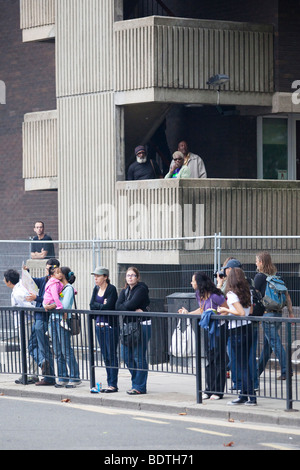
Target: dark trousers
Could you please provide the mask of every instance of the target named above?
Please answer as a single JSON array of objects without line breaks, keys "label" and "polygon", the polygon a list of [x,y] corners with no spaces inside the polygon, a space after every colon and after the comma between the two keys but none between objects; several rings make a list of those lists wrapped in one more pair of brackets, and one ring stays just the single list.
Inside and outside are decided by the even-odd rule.
[{"label": "dark trousers", "polygon": [[227,339],[227,325],[225,324],[217,328],[218,334],[214,334],[214,347],[212,347],[211,338],[206,329],[205,334],[205,340],[206,362],[205,372],[206,382],[206,389],[205,391],[208,395],[215,394],[223,397],[226,379],[227,357],[226,349]]},{"label": "dark trousers", "polygon": [[252,373],[252,368],[249,367],[249,362],[252,344],[252,340],[253,336],[252,331],[252,324],[244,325],[230,330],[231,339],[230,343],[231,347],[232,367],[235,367],[235,374],[237,381],[237,387],[240,391],[240,397],[246,399],[247,397],[255,395]]}]

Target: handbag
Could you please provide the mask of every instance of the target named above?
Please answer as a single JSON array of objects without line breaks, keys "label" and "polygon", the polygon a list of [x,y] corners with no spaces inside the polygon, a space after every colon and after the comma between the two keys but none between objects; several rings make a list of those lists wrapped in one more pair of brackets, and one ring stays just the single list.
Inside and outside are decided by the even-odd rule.
[{"label": "handbag", "polygon": [[134,321],[130,321],[126,323],[122,322],[120,329],[120,335],[121,343],[126,346],[128,347],[137,345],[139,343],[141,336],[141,324],[139,319],[135,319]]},{"label": "handbag", "polygon": [[182,357],[191,357],[195,356],[195,345],[196,341],[195,334],[193,330],[192,325],[190,318],[188,318],[185,320],[179,319],[177,326],[174,331],[172,335],[171,344],[171,351],[170,351],[173,356]]},{"label": "handbag", "polygon": [[[73,312],[71,313],[71,317],[69,320],[69,326],[71,335],[74,336],[79,335],[81,331],[81,317],[79,313]],[[74,294],[74,304],[76,311],[77,309],[77,307],[75,297],[75,291]]]}]

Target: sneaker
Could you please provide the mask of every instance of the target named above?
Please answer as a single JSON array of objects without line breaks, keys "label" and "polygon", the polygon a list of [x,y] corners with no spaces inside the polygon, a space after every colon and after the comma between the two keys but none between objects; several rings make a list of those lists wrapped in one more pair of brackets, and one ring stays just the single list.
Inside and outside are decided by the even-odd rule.
[{"label": "sneaker", "polygon": [[55,383],[55,388],[62,388],[67,386],[68,382],[58,381],[60,382]]},{"label": "sneaker", "polygon": [[214,394],[210,396],[210,400],[219,400],[222,398],[218,395]]},{"label": "sneaker", "polygon": [[245,404],[247,400],[243,398],[238,398],[234,400],[227,403],[229,405],[236,405]]},{"label": "sneaker", "polygon": [[[28,386],[29,384],[33,384],[39,381],[39,377],[34,375],[32,376],[28,376],[27,381]],[[25,385],[25,383],[23,381],[23,377],[21,377],[23,376],[19,377],[19,379],[15,380],[16,385],[17,384],[21,384]]]},{"label": "sneaker", "polygon": [[205,392],[202,396],[202,400],[206,400],[210,398],[211,397],[207,394]]},{"label": "sneaker", "polygon": [[77,381],[71,380],[66,384],[66,388],[75,388],[83,382],[80,380],[75,380]]},{"label": "sneaker", "polygon": [[250,400],[250,399],[244,403],[246,406],[257,406],[257,401],[255,400]]}]

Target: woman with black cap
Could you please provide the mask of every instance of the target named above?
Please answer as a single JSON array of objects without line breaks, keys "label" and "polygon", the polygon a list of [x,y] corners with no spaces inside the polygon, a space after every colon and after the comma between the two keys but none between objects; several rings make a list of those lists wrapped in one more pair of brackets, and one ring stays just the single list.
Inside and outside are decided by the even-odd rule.
[{"label": "woman with black cap", "polygon": [[115,305],[118,297],[116,287],[110,283],[109,274],[109,270],[104,267],[97,267],[92,274],[94,275],[95,283],[90,304],[90,310],[99,310],[99,314],[96,317],[96,334],[106,367],[107,377],[107,383],[108,387],[101,390],[102,393],[113,393],[118,391],[118,361],[117,350],[119,339],[119,328],[118,317],[109,315],[104,315],[103,312],[108,311],[115,310]]}]

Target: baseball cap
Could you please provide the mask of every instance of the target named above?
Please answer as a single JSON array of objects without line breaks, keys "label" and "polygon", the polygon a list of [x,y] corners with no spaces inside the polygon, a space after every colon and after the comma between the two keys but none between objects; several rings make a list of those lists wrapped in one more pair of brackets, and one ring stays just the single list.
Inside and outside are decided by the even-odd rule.
[{"label": "baseball cap", "polygon": [[242,264],[236,259],[232,259],[227,262],[226,266],[222,267],[222,271],[225,272],[226,269],[229,268],[242,268]]},{"label": "baseball cap", "polygon": [[109,270],[107,268],[103,267],[99,266],[101,267],[97,267],[91,274],[96,275],[104,275],[109,276]]}]

